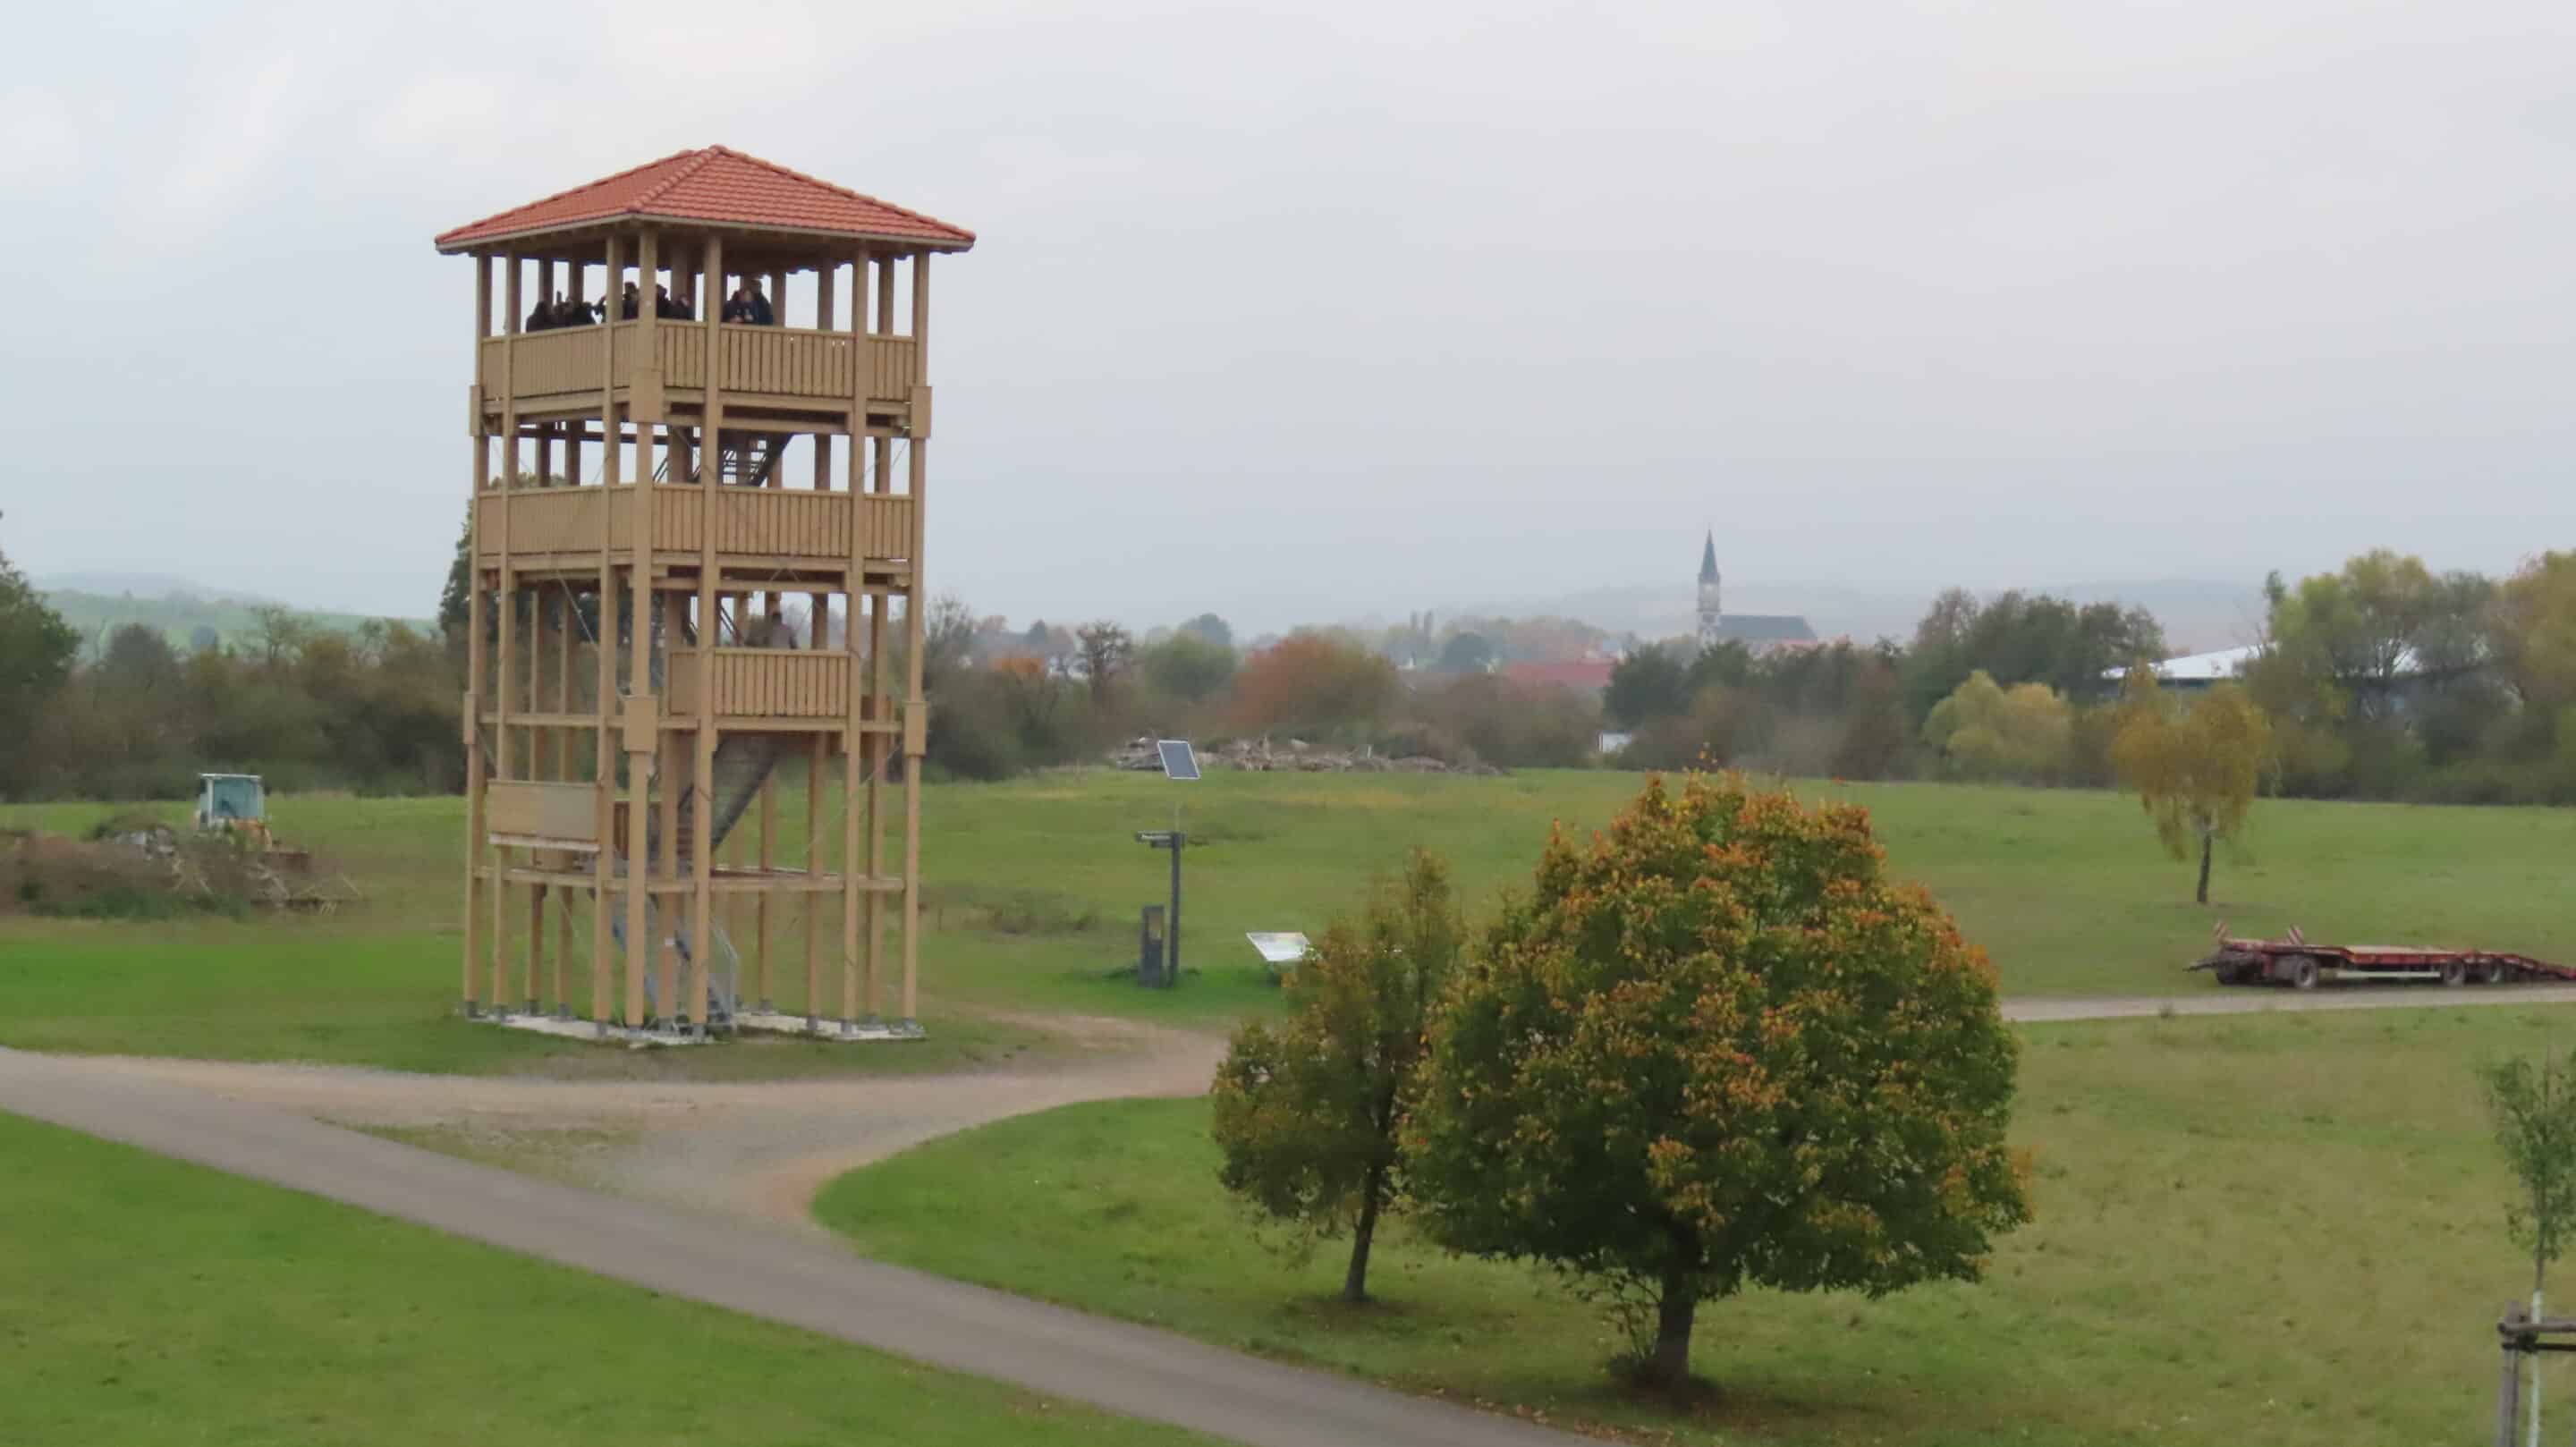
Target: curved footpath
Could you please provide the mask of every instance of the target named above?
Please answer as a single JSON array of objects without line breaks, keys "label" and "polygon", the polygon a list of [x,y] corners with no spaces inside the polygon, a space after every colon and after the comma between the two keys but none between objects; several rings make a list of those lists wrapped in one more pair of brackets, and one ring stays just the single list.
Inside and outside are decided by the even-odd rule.
[{"label": "curved footpath", "polygon": [[[40,1055],[0,1048],[0,1108],[651,1288],[808,1329],[867,1347],[1263,1447],[1570,1444],[1588,1439],[1206,1346],[1172,1335],[862,1259],[811,1221],[807,1206],[823,1181],[922,1141],[1009,1116],[1087,1100],[1202,1093],[1223,1048],[1218,1038],[1163,1028],[1082,1021],[1093,1036],[1123,1037],[1127,1048],[1070,1064],[935,1076],[741,1083],[554,1082],[511,1078],[423,1076],[341,1067]],[[2187,996],[2008,1000],[2007,1017],[2029,1022],[2274,1012],[2576,1003],[2576,986],[2286,992],[2245,989]],[[603,1192],[576,1188],[383,1140],[315,1117],[372,1125],[446,1126],[501,1134],[580,1129],[632,1137],[602,1162]]]},{"label": "curved footpath", "polygon": [[1572,1447],[1580,1438],[1367,1385],[1350,1378],[1261,1361],[1163,1333],[865,1260],[838,1245],[763,1231],[730,1230],[684,1208],[577,1189],[401,1145],[269,1107],[220,1097],[104,1063],[0,1050],[0,1108],[241,1175],[261,1179],[652,1289],[820,1332],[858,1345],[1262,1447],[1468,1447],[1472,1444]]}]

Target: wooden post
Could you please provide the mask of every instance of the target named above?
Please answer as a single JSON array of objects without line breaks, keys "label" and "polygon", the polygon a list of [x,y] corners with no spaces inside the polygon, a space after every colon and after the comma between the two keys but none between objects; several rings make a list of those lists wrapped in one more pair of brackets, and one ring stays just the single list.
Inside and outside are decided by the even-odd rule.
[{"label": "wooden post", "polygon": [[[553,458],[553,441],[555,429],[551,423],[539,426],[535,447],[535,476],[539,487],[551,486],[554,477]],[[537,261],[538,304],[549,304],[562,286],[559,261],[549,258],[542,258]],[[531,707],[536,706],[536,700],[531,697]]]},{"label": "wooden post", "polygon": [[[541,583],[530,595],[527,621],[528,653],[526,663],[524,705],[530,714],[540,714],[546,707],[541,671],[548,620],[547,600]],[[524,777],[533,780],[545,780],[547,730],[541,723],[527,725],[527,744]]]},{"label": "wooden post", "polygon": [[[658,754],[660,694],[650,678],[651,636],[660,598],[653,585],[656,510],[652,463],[653,422],[634,423],[634,490],[629,499],[629,562],[625,602],[629,629],[629,678],[621,744],[627,767],[627,811],[624,1016],[629,1028],[642,1028],[646,1020],[644,980],[656,953],[648,918],[653,861],[649,840],[653,763]],[[651,367],[658,356],[655,310],[640,304],[634,357],[637,368]],[[657,233],[647,228],[639,239],[638,270],[648,289],[657,275]]]},{"label": "wooden post", "polygon": [[[858,650],[858,604],[868,593],[868,530],[857,525],[867,453],[860,453],[858,438],[851,438],[847,488],[850,493],[850,556],[842,588],[842,649],[850,658],[850,698],[840,734],[843,779],[840,785],[840,1021],[860,1020],[860,932],[867,931],[868,1018],[876,1014],[876,859],[858,846],[859,802],[876,791],[876,735],[867,730],[877,711],[865,682],[868,660]],[[860,871],[860,860],[869,860],[865,876]]]},{"label": "wooden post", "polygon": [[[879,730],[865,735],[867,766],[864,799],[851,801],[854,809],[863,803],[867,841],[864,858],[871,888],[867,896],[867,1014],[872,1023],[881,1018],[886,901],[883,892],[874,885],[885,877],[883,789],[886,762],[893,752],[895,739]],[[870,716],[880,729],[895,721],[891,659],[885,644],[892,594],[883,588],[867,595],[866,661],[870,677]],[[890,492],[892,438],[880,435],[873,440],[873,493]],[[858,598],[853,597],[849,624],[856,631]]]},{"label": "wooden post", "polygon": [[[658,803],[660,844],[655,859],[655,877],[665,883],[679,879],[679,829],[677,813],[678,798],[695,782],[682,779],[682,747],[676,729],[666,726],[658,734],[661,792]],[[687,604],[674,590],[664,590],[657,595],[656,605],[662,617],[666,683],[682,656]],[[675,1022],[680,987],[675,951],[665,949],[656,937],[657,985],[666,1028]],[[662,892],[660,909],[666,911],[680,904],[675,893]],[[671,939],[679,938],[676,925],[665,925]]]},{"label": "wooden post", "polygon": [[804,896],[803,917],[806,977],[805,1012],[809,1029],[820,1024],[823,994],[819,920],[827,895],[816,886],[824,872],[824,843],[822,797],[827,781],[827,736],[819,730],[810,735],[806,793],[807,805],[806,873],[809,877]]},{"label": "wooden post", "polygon": [[[529,939],[525,973],[526,1012],[534,1016],[541,1011],[540,984],[543,977],[545,946],[545,907],[547,888],[543,883],[531,883],[528,888],[529,913],[528,917]],[[531,851],[531,862],[542,868],[542,854]]]},{"label": "wooden post", "polygon": [[[916,427],[910,440],[908,487],[911,499],[911,532],[906,606],[907,692],[904,721],[905,795],[904,969],[902,991],[902,1018],[907,1025],[916,1022],[919,942],[921,770],[926,746],[927,708],[924,693],[924,606],[926,599],[923,543],[926,535],[926,429]],[[915,388],[926,385],[929,306],[929,252],[915,252],[912,263],[912,332],[915,342]]]},{"label": "wooden post", "polygon": [[875,330],[880,334],[894,336],[895,274],[896,256],[892,253],[884,253],[877,257]]},{"label": "wooden post", "polygon": [[[497,647],[493,682],[494,746],[490,778],[511,778],[510,696],[515,674],[514,646],[517,630],[516,579],[511,552],[511,511],[519,458],[519,421],[515,385],[515,357],[520,335],[523,259],[514,252],[506,254],[504,345],[502,351],[502,455],[498,478],[498,585],[494,598]],[[509,887],[503,873],[507,866],[507,850],[496,846],[492,854],[491,1001],[498,1010],[506,998],[510,930],[504,914]]]},{"label": "wooden post", "polygon": [[2517,1447],[2515,1439],[2520,1416],[2522,1353],[2517,1349],[2518,1343],[2510,1333],[2510,1327],[2528,1317],[2523,1303],[2515,1302],[2507,1305],[2503,1319],[2506,1329],[2500,1331],[2503,1362],[2496,1409],[2495,1447]]},{"label": "wooden post", "polygon": [[[579,630],[576,598],[559,573],[555,589],[555,616],[552,623],[557,646],[554,674],[554,710],[559,720],[571,714],[573,704],[572,681],[575,654],[574,637]],[[570,782],[574,777],[572,760],[573,728],[559,722],[553,730],[555,779]]]},{"label": "wooden post", "polygon": [[765,1013],[774,1008],[771,956],[772,931],[771,876],[776,864],[777,813],[776,806],[777,781],[774,767],[763,780],[759,797],[759,843],[758,864],[762,877],[762,885],[755,897],[755,921],[758,968],[758,1006]]},{"label": "wooden post", "polygon": [[461,1009],[470,1017],[478,1013],[477,971],[483,954],[481,901],[485,846],[484,756],[480,741],[479,720],[485,661],[484,632],[487,613],[483,594],[479,530],[482,494],[489,480],[490,442],[483,409],[482,342],[491,332],[491,256],[479,252],[475,257],[474,337],[476,378],[472,386],[470,414],[471,465],[468,524],[469,602],[467,685],[461,705],[467,807]]},{"label": "wooden post", "polygon": [[[718,325],[711,314],[707,321],[706,373],[703,379],[704,432],[699,463],[699,542],[697,612],[695,775],[691,783],[693,885],[687,998],[691,1015],[703,1030],[712,920],[713,822],[713,757],[716,747],[714,650],[718,636],[716,507],[722,451],[723,377],[717,345]],[[708,238],[708,271],[721,275],[723,246],[721,235]]]}]

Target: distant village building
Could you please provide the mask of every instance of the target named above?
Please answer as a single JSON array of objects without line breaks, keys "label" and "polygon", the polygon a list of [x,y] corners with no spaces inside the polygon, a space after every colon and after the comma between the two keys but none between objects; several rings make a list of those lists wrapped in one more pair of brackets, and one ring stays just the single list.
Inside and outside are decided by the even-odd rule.
[{"label": "distant village building", "polygon": [[[2153,666],[2160,685],[2189,689],[2206,688],[2216,683],[2238,679],[2260,654],[2260,646],[2249,645],[2195,654],[2163,660]],[[2125,665],[2103,669],[2102,678],[2115,682],[2125,680],[2130,670]],[[2411,659],[2401,662],[2401,672],[2413,672]]]},{"label": "distant village building", "polygon": [[1606,657],[1587,657],[1582,659],[1551,661],[1518,661],[1503,665],[1498,671],[1506,680],[1516,684],[1538,687],[1561,686],[1582,693],[1597,693],[1606,687],[1618,660]]},{"label": "distant village building", "polygon": [[1725,615],[1721,603],[1721,579],[1711,529],[1706,538],[1698,578],[1698,643],[1702,649],[1727,642],[1742,643],[1755,657],[1780,650],[1817,646],[1820,640],[1803,615]]}]

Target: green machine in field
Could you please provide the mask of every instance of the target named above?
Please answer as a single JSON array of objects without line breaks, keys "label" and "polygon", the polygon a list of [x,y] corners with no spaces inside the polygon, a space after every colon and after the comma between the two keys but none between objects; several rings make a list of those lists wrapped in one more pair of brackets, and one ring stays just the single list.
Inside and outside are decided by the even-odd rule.
[{"label": "green machine in field", "polygon": [[247,824],[266,825],[264,781],[259,775],[208,773],[200,775],[200,787],[194,821],[199,830],[228,829]]}]

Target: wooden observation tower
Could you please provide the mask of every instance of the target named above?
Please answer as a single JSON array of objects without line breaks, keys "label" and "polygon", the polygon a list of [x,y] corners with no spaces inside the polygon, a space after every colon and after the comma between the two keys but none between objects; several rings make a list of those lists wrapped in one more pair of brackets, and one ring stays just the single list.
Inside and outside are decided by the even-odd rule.
[{"label": "wooden observation tower", "polygon": [[[680,153],[438,235],[439,251],[474,256],[467,817],[463,1004],[467,1014],[555,1033],[667,1039],[758,1027],[863,1039],[917,1035],[924,500],[932,410],[927,367],[930,257],[971,247],[972,233],[719,146]],[[885,932],[901,909],[901,975],[887,969]],[[901,830],[891,841],[887,807],[898,748]]]}]

